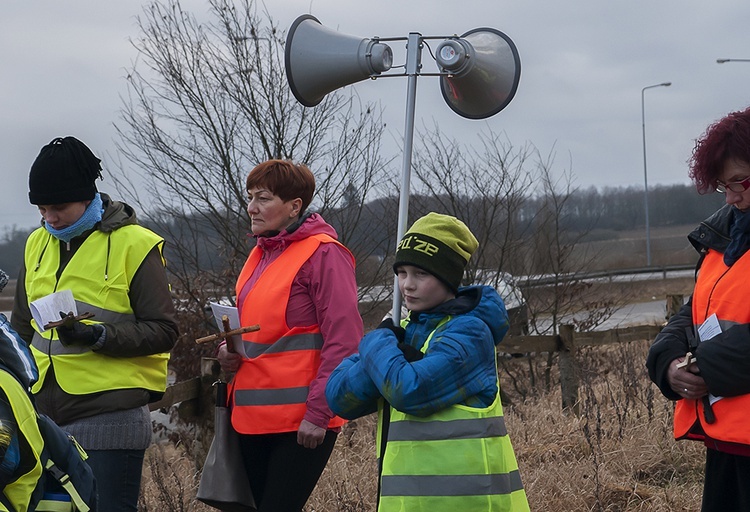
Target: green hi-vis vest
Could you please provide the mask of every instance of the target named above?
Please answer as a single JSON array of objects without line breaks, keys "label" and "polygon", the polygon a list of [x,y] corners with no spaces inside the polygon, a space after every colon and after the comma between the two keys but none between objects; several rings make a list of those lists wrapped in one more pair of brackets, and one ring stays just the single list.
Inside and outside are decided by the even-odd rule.
[{"label": "green hi-vis vest", "polygon": [[[499,391],[490,407],[476,408],[457,404],[426,417],[413,416],[391,408],[386,447],[382,463],[381,487],[378,512],[518,512],[530,510],[521,480],[516,459],[505,425]],[[432,331],[421,351],[425,352],[435,331],[449,321],[448,316]],[[378,423],[378,443],[381,439],[382,425]]]},{"label": "green hi-vis vest", "polygon": [[[25,439],[35,459],[33,465],[21,460],[21,467],[29,468],[26,472],[19,476],[2,490],[7,500],[13,507],[15,511],[24,511],[28,510],[34,492],[38,484],[43,471],[40,459],[44,444],[38,425],[36,412],[26,392],[15,378],[5,371],[0,371],[0,386],[9,400],[20,435]],[[0,503],[0,510],[6,510],[4,506]]]},{"label": "green hi-vis vest", "polygon": [[[26,244],[25,259],[26,272],[25,283],[29,304],[35,300],[60,290],[68,289],[73,292],[78,313],[91,312],[94,316],[90,323],[113,323],[135,320],[128,294],[132,278],[149,252],[158,245],[160,251],[164,240],[147,229],[137,225],[128,225],[109,233],[95,231],[89,235],[67,264],[58,281],[56,275],[60,262],[60,242],[41,227],[31,234]],[[35,331],[31,349],[39,370],[39,379],[32,389],[35,393],[39,391],[51,366],[55,368],[54,376],[62,389],[73,396],[112,390],[139,388],[162,394],[166,388],[169,353],[130,357],[113,357],[100,354],[87,347],[65,347],[58,341],[56,329],[45,331],[32,320]]]}]

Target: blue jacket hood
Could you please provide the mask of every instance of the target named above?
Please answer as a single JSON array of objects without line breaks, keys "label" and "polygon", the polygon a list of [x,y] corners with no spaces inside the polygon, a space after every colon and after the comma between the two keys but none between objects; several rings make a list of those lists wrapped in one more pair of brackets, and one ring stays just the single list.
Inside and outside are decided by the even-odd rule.
[{"label": "blue jacket hood", "polygon": [[503,300],[493,287],[484,285],[461,287],[455,299],[446,302],[429,311],[419,313],[411,312],[410,321],[416,323],[422,323],[425,316],[438,321],[448,315],[455,316],[460,314],[477,318],[486,324],[489,328],[496,346],[502,341],[509,329],[508,315]]}]

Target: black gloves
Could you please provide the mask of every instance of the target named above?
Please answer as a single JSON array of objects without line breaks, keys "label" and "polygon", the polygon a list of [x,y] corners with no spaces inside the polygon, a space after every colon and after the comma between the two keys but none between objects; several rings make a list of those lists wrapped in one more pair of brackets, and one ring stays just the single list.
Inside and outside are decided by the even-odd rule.
[{"label": "black gloves", "polygon": [[405,342],[405,331],[402,327],[394,325],[392,318],[387,318],[380,323],[377,328],[380,329],[388,329],[395,335],[398,342],[397,346],[403,353],[408,363],[409,362],[413,362],[421,359],[425,356],[421,351]]},{"label": "black gloves", "polygon": [[398,347],[403,353],[407,362],[412,362],[420,360],[425,356],[421,351],[414,347],[404,342],[398,343]]},{"label": "black gloves", "polygon": [[97,324],[85,324],[60,311],[61,319],[65,320],[62,326],[57,327],[57,332],[60,342],[65,346],[78,346],[87,347],[95,344],[99,339],[103,333],[104,327]]},{"label": "black gloves", "polygon": [[396,326],[391,318],[387,318],[378,325],[377,329],[387,329],[391,331],[395,335],[398,342],[404,342],[405,331],[401,326]]}]

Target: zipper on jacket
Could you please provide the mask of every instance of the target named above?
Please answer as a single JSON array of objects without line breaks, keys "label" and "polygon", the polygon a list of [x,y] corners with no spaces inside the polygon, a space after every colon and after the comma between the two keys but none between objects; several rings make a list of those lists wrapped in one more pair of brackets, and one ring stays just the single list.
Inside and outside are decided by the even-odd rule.
[{"label": "zipper on jacket", "polygon": [[34,272],[37,272],[40,267],[41,263],[42,260],[52,236],[51,234],[48,234],[48,238],[39,256],[38,260],[34,269]]},{"label": "zipper on jacket", "polygon": [[105,262],[104,279],[106,281],[108,281],[108,270],[109,260],[111,248],[111,233],[107,233],[107,249]]}]

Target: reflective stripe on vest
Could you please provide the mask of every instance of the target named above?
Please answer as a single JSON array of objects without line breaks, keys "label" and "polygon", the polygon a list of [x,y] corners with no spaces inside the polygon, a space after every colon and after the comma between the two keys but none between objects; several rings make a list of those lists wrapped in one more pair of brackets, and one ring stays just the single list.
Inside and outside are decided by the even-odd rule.
[{"label": "reflective stripe on vest", "polygon": [[304,403],[307,398],[309,387],[272,389],[256,389],[252,390],[242,389],[236,391],[234,402],[236,406],[281,405]]},{"label": "reflective stripe on vest", "polygon": [[[43,471],[40,459],[44,443],[38,426],[36,413],[26,392],[16,379],[5,371],[0,370],[0,387],[5,393],[8,399],[21,435],[25,438],[31,449],[31,454],[35,460],[28,471],[7,485],[2,491],[16,510],[27,510]],[[27,467],[28,461],[22,460],[22,466]]]},{"label": "reflective stripe on vest", "polygon": [[[725,266],[722,254],[710,249],[701,265],[693,294],[692,305],[692,314],[695,330],[708,318],[715,313],[723,331],[734,325],[750,323],[750,310],[747,306],[750,295],[747,290],[746,277],[750,271],[750,252],[746,253],[730,267]],[[726,397],[714,403],[712,407],[716,420],[713,424],[706,424],[702,401],[682,399],[676,402],[674,417],[674,435],[676,439],[690,439],[703,440],[706,435],[715,440],[750,445],[750,431],[747,427],[747,411],[750,407],[750,394],[733,397]]]},{"label": "reflective stripe on vest", "polygon": [[405,420],[390,425],[388,433],[388,441],[430,440],[451,439],[462,439],[492,437],[508,435],[505,425],[504,417],[483,418],[461,419],[450,421],[438,421],[420,422]]},{"label": "reflective stripe on vest", "polygon": [[390,475],[382,477],[382,487],[381,496],[399,496],[410,497],[433,496],[437,497],[460,496],[508,495],[515,491],[523,489],[519,471],[515,470],[505,474],[481,475],[412,475],[407,477]]},{"label": "reflective stripe on vest", "polygon": [[[26,276],[25,284],[29,303],[59,290],[70,289],[75,297],[78,313],[91,312],[96,315],[85,323],[110,323],[133,320],[134,316],[128,295],[132,278],[149,252],[155,247],[161,248],[163,240],[152,232],[138,225],[123,226],[110,234],[96,231],[90,234],[73,256],[58,280],[56,275],[60,264],[60,242],[43,228],[38,229],[28,238],[25,254]],[[86,348],[66,348],[59,343],[56,330],[43,331],[32,321],[35,330],[31,350],[39,368],[39,379],[31,391],[38,392],[51,366],[55,367],[54,377],[65,392],[76,395],[93,393],[115,389],[141,388],[154,392],[163,392],[166,388],[168,353],[122,358],[105,356]]]},{"label": "reflective stripe on vest", "polygon": [[[42,353],[47,355],[78,354],[90,351],[89,347],[75,346],[65,346],[61,343],[57,342],[57,334],[54,330],[54,341],[45,337],[35,330],[33,337],[32,347]],[[135,315],[131,314],[124,314],[108,311],[102,308],[76,301],[76,308],[79,312],[84,311],[93,313],[98,323],[111,323],[131,321],[135,321]]]},{"label": "reflective stripe on vest", "polygon": [[[293,282],[301,267],[315,252],[322,243],[339,243],[328,235],[316,235],[302,240],[293,242],[272,262],[265,268],[245,298],[240,315],[240,325],[260,325],[260,331],[243,334],[244,347],[249,358],[243,360],[232,382],[232,424],[237,431],[244,434],[258,434],[297,431],[306,411],[306,402],[310,384],[318,372],[323,341],[318,325],[290,328],[286,322],[286,312]],[[236,292],[238,297],[259,263],[262,253],[257,246],[251,252],[238,278]],[[335,416],[328,423],[329,428],[343,425],[344,420]]]},{"label": "reflective stripe on vest", "polygon": [[[476,408],[457,404],[426,417],[416,417],[391,408],[386,448],[382,464],[381,489],[378,512],[406,511],[453,512],[459,510],[506,511],[528,511],[529,507],[513,450],[504,421],[498,388],[493,403],[487,408]],[[433,335],[451,318],[446,317],[429,336],[421,351],[426,352]],[[381,439],[382,424],[378,424],[378,439]]]},{"label": "reflective stripe on vest", "polygon": [[275,343],[270,345],[263,343],[258,343],[251,341],[244,340],[245,353],[251,358],[257,357],[263,354],[268,354],[299,350],[321,350],[323,343],[322,337],[318,334],[311,333],[307,334],[300,334],[292,336],[284,336]]}]

